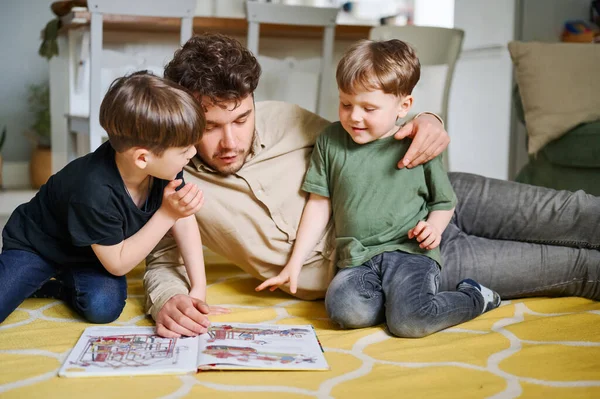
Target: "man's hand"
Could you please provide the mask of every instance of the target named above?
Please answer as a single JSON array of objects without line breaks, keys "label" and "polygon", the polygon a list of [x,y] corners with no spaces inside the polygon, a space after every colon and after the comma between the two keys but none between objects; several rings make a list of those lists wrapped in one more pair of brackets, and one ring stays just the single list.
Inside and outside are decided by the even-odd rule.
[{"label": "man's hand", "polygon": [[290,282],[290,293],[295,294],[297,290],[298,277],[300,273],[301,267],[292,266],[289,264],[287,264],[278,276],[268,279],[258,286],[255,290],[260,291],[268,287],[270,291],[274,291],[280,286]]},{"label": "man's hand", "polygon": [[183,182],[179,179],[170,182],[164,189],[163,198],[161,209],[175,220],[195,214],[202,207],[204,200],[203,194],[196,184],[188,183],[178,191],[175,189]]},{"label": "man's hand", "polygon": [[412,143],[403,158],[398,164],[398,168],[402,168],[406,167],[411,168],[423,164],[441,154],[448,146],[450,139],[448,134],[438,119],[432,115],[427,114],[423,114],[404,125],[399,131],[395,133],[394,137],[399,140],[409,137],[413,139]]},{"label": "man's hand", "polygon": [[435,248],[440,245],[441,239],[441,233],[436,226],[426,221],[419,221],[417,225],[412,229],[408,230],[408,236],[410,240],[416,237],[417,241],[420,243],[419,247],[421,248],[430,250]]},{"label": "man's hand", "polygon": [[204,301],[181,294],[178,294],[169,299],[163,306],[156,318],[156,331],[159,336],[170,338],[178,338],[182,336],[196,336],[200,334],[205,333],[210,325],[207,315],[211,313],[211,309]]}]

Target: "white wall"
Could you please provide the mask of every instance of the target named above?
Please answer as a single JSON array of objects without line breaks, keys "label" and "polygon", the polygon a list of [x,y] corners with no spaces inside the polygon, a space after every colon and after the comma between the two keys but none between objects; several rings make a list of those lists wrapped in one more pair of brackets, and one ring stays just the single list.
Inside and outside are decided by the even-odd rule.
[{"label": "white wall", "polygon": [[0,69],[0,129],[6,124],[8,135],[2,154],[5,162],[25,161],[29,159],[30,145],[22,134],[32,123],[32,114],[28,111],[27,98],[27,85],[32,84],[38,84],[48,80],[48,72],[47,61],[36,53],[41,42],[40,33],[50,19],[54,17],[50,9],[51,0],[1,0],[0,5],[0,52],[1,56]]},{"label": "white wall", "polygon": [[450,96],[449,110],[448,131],[452,139],[449,149],[450,170],[480,174],[492,178],[507,179],[509,173],[512,67],[506,44],[514,38],[515,0],[482,1],[478,0],[455,0],[455,27],[465,30],[465,37],[462,53],[457,64]]},{"label": "white wall", "polygon": [[565,21],[570,20],[582,19],[587,21],[589,17],[590,0],[520,0],[521,11],[522,15],[522,24],[520,34],[520,39],[527,41],[540,41],[553,42],[560,41],[560,36],[562,32]]},{"label": "white wall", "polygon": [[450,28],[454,28],[454,6],[455,0],[414,0],[414,24],[422,26],[433,26]]}]

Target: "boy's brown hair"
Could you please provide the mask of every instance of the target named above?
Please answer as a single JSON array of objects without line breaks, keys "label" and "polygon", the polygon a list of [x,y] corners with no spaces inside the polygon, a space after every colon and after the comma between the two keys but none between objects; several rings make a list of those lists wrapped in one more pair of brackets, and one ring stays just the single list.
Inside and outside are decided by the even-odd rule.
[{"label": "boy's brown hair", "polygon": [[226,103],[232,102],[237,106],[247,95],[252,95],[258,84],[261,73],[261,68],[253,54],[239,42],[235,39],[218,33],[206,33],[192,37],[180,49],[176,51],[174,57],[165,67],[164,77],[183,86],[199,97],[207,97],[211,104],[222,106]]},{"label": "boy's brown hair", "polygon": [[353,94],[358,90],[381,90],[385,93],[394,95],[399,97],[411,94],[420,77],[420,63],[414,49],[402,40],[393,39],[385,41],[361,40],[350,47],[346,52],[338,64],[336,74],[337,86],[343,93]]},{"label": "boy's brown hair", "polygon": [[100,109],[100,124],[107,131],[111,146],[119,153],[133,147],[141,147],[146,148],[159,156],[166,150],[173,147],[186,147],[197,144],[200,140],[205,127],[205,119],[203,110],[198,101],[184,88],[174,83],[145,71],[141,71],[117,79],[112,83],[102,102]]}]

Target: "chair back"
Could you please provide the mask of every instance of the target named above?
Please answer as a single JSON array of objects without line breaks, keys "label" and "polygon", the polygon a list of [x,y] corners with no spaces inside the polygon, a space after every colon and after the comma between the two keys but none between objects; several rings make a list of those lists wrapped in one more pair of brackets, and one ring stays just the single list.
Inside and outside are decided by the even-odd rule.
[{"label": "chair back", "polygon": [[90,98],[89,121],[89,142],[88,153],[93,151],[102,144],[102,137],[106,135],[99,122],[99,111],[103,94],[102,89],[103,15],[110,14],[129,16],[166,17],[181,18],[180,41],[181,46],[192,36],[193,18],[196,7],[196,0],[171,0],[167,1],[157,0],[88,0],[88,9],[91,15],[90,38],[90,86],[89,94]]},{"label": "chair back", "polygon": [[[421,76],[419,82],[413,90],[414,102],[409,118],[420,112],[426,111],[435,112],[445,121],[445,126],[448,126],[448,107],[450,92],[455,66],[461,51],[464,37],[464,31],[460,29],[420,26],[382,26],[371,28],[369,38],[373,40],[383,40],[398,39],[408,43],[415,49],[421,65]],[[449,158],[447,149],[443,155],[443,161],[445,168],[449,171]]]},{"label": "chair back", "polygon": [[[329,85],[332,79],[332,63],[336,20],[339,9],[331,7],[319,7],[301,6],[267,3],[262,3],[255,1],[246,1],[246,12],[248,23],[247,48],[260,60],[264,74],[258,89],[259,99],[270,99],[287,100],[293,98],[293,92],[300,96],[311,89],[310,81],[316,72],[316,87],[313,92],[316,96],[316,105],[314,109],[320,116],[325,116],[327,108]],[[281,60],[259,56],[259,45],[260,27],[262,23],[304,26],[323,26],[322,47],[320,61],[315,63],[313,59],[303,60],[298,60],[292,57]],[[308,84],[300,84],[304,90],[290,90],[293,85],[304,80]],[[272,87],[278,87],[275,91],[265,87],[270,83]],[[288,79],[292,74],[297,79]],[[285,93],[291,94],[287,97]]]},{"label": "chair back", "polygon": [[436,27],[416,26],[379,26],[371,29],[369,38],[373,40],[383,40],[398,39],[406,42],[414,47],[421,64],[421,78],[414,90],[415,104],[412,114],[424,111],[434,112],[442,117],[447,124],[449,95],[455,66],[461,50],[464,37],[464,31],[460,29],[453,29]]}]

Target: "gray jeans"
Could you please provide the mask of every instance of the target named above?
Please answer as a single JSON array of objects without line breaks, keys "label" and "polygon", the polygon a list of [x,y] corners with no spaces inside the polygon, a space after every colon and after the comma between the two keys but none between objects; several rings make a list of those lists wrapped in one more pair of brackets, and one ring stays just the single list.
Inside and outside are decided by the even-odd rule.
[{"label": "gray jeans", "polygon": [[376,325],[386,321],[389,331],[396,336],[410,338],[418,338],[470,320],[481,314],[484,306],[483,295],[475,288],[470,286],[457,291],[438,292],[439,285],[440,269],[437,263],[428,257],[399,251],[378,254],[363,265],[341,269],[333,279],[327,291],[325,305],[330,319],[344,328],[361,328]]},{"label": "gray jeans", "polygon": [[441,249],[444,266],[441,273],[440,290],[452,290],[461,279],[471,278],[498,292],[503,299],[537,296],[578,296],[600,300],[600,197],[588,195],[581,191],[575,192],[560,191],[462,173],[450,173],[449,177],[458,198],[458,202],[454,217],[442,236]]}]

